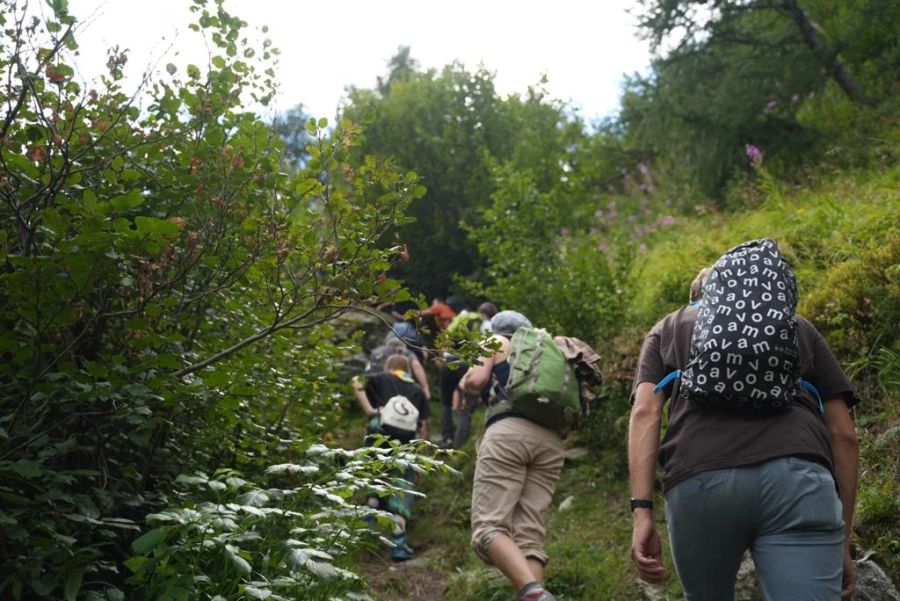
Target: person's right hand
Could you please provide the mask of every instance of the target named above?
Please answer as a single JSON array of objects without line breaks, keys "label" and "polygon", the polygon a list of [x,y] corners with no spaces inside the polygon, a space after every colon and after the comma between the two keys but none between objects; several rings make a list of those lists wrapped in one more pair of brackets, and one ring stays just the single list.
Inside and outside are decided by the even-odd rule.
[{"label": "person's right hand", "polygon": [[841,601],[850,601],[855,593],[856,587],[856,567],[854,562],[849,553],[849,548],[844,552],[843,565],[842,588]]},{"label": "person's right hand", "polygon": [[467,394],[464,388],[461,385],[454,393],[452,397],[452,409],[455,411],[464,411],[467,407]]},{"label": "person's right hand", "polygon": [[668,577],[662,561],[662,550],[660,538],[657,532],[650,512],[642,509],[637,509],[633,529],[631,556],[639,576],[644,581],[653,584],[659,584]]}]

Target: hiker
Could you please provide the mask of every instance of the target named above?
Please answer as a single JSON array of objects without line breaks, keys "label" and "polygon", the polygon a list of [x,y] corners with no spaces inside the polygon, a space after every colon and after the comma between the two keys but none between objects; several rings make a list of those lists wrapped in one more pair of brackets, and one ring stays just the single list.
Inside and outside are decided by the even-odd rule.
[{"label": "hiker", "polygon": [[[465,367],[458,363],[458,359],[447,352],[443,352],[439,355],[438,382],[441,398],[441,446],[445,448],[452,448],[455,431],[455,426],[453,420],[452,395],[463,373],[457,366]],[[440,333],[449,328],[458,314],[453,308],[436,298],[428,308],[420,312],[420,316],[433,318]]]},{"label": "hiker", "polygon": [[[367,376],[365,382],[359,377],[353,379],[354,392],[359,403],[368,420],[366,444],[375,443],[375,434],[382,434],[405,444],[416,438],[427,439],[427,421],[431,407],[421,387],[414,381],[409,372],[409,360],[405,356],[397,354],[387,358],[385,372]],[[413,558],[414,552],[407,540],[407,526],[411,516],[417,474],[410,467],[406,471],[390,474],[397,485],[411,492],[402,496],[392,495],[382,499],[373,493],[368,496],[367,503],[370,507],[383,509],[391,513],[395,524],[391,541],[394,545],[391,552],[392,559],[401,561]]]},{"label": "hiker", "polygon": [[403,341],[407,349],[412,352],[423,366],[427,363],[428,357],[422,336],[419,334],[414,323],[405,320],[396,322],[392,327],[391,330],[396,337]]},{"label": "hiker", "polygon": [[480,333],[485,334],[491,332],[491,319],[497,314],[498,310],[495,304],[489,301],[487,302],[483,302],[478,308],[478,312],[482,317],[482,323],[480,327]]},{"label": "hiker", "polygon": [[404,341],[408,350],[414,353],[423,366],[427,364],[428,358],[423,340],[417,329],[413,320],[406,318],[407,312],[418,311],[418,305],[411,301],[395,302],[391,301],[379,304],[375,309],[389,315],[396,320],[391,329],[397,337]]},{"label": "hiker", "polygon": [[[554,597],[543,587],[544,568],[548,558],[544,549],[545,525],[554,489],[560,476],[564,460],[562,441],[557,432],[509,412],[495,411],[489,414],[484,435],[478,445],[471,506],[472,545],[481,558],[497,567],[513,584],[519,601],[553,601]],[[462,380],[462,385],[467,391],[478,392],[493,379],[496,383],[496,402],[502,402],[506,397],[504,389],[511,371],[507,361],[510,351],[510,338],[520,328],[530,328],[531,324],[525,316],[515,311],[502,311],[492,318],[493,337],[502,345],[498,352],[470,368]]]},{"label": "hiker", "polygon": [[443,302],[447,305],[457,314],[461,313],[467,306],[466,302],[460,297],[455,295],[449,295]]},{"label": "hiker", "polygon": [[[442,447],[456,449],[461,448],[469,437],[471,426],[471,415],[478,402],[478,395],[470,395],[458,387],[468,368],[456,355],[449,351],[442,351],[438,377],[441,397],[441,429]],[[483,319],[481,314],[464,309],[449,323],[447,331],[451,333],[456,330],[474,332],[479,331]]]},{"label": "hiker", "polygon": [[421,386],[426,398],[430,401],[431,395],[426,373],[417,355],[407,347],[406,343],[393,330],[385,336],[384,343],[371,351],[364,375],[373,375],[386,371],[386,362],[389,357],[396,354],[401,354],[409,360],[409,371],[417,383]]},{"label": "hiker", "polygon": [[[751,550],[764,600],[848,600],[855,590],[855,569],[850,554],[850,538],[858,475],[858,443],[849,409],[859,402],[851,385],[822,336],[807,320],[795,315],[796,284],[794,275],[772,240],[758,240],[735,247],[710,268],[702,270],[691,285],[690,303],[669,314],[653,327],[644,340],[634,383],[628,445],[633,518],[632,558],[639,576],[648,583],[661,583],[666,577],[653,511],[654,467],[657,457],[662,467],[666,517],[675,566],[688,601],[734,600],[736,576],[745,551]],[[659,439],[663,406],[669,400],[668,426],[661,445]],[[771,334],[780,344],[762,339]]]},{"label": "hiker", "polygon": [[[453,417],[457,424],[450,448],[457,449],[462,448],[468,439],[471,431],[471,418],[473,413],[479,406],[488,404],[491,386],[489,382],[478,394],[466,391],[459,387],[458,383],[452,394],[451,406]],[[491,318],[498,313],[496,306],[490,302],[485,302],[478,306],[478,314],[481,320],[479,325],[473,314],[467,315],[468,311],[464,311],[452,321],[449,329],[452,329],[457,321],[462,321],[467,329],[473,331],[477,324],[479,333],[483,336],[491,334]],[[468,368],[463,365],[457,378],[461,379]]]}]

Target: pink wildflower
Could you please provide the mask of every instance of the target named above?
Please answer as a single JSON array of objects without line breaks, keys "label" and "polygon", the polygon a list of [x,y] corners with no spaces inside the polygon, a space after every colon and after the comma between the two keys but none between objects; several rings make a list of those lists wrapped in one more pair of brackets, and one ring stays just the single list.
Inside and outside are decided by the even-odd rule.
[{"label": "pink wildflower", "polygon": [[761,166],[763,158],[763,154],[761,150],[754,145],[750,144],[745,144],[745,152],[747,156],[750,160],[750,162],[753,167],[757,167]]}]

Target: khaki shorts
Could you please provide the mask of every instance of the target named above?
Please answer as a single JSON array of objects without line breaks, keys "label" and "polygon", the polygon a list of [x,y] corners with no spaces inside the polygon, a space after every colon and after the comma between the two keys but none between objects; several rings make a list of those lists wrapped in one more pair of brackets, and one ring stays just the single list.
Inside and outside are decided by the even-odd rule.
[{"label": "khaki shorts", "polygon": [[501,533],[511,537],[526,556],[547,563],[547,556],[544,551],[545,527],[554,490],[560,476],[564,461],[562,441],[556,433],[523,418],[507,417],[489,426],[478,446],[471,507],[472,544],[479,556],[488,561],[487,550],[494,538]]}]

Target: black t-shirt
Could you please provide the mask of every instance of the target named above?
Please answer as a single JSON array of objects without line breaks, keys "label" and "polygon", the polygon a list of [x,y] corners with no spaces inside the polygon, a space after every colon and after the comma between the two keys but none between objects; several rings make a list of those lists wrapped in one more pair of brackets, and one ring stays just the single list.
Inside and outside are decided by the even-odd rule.
[{"label": "black t-shirt", "polygon": [[418,420],[420,425],[430,416],[430,405],[425,396],[421,386],[414,382],[408,374],[398,375],[398,372],[385,372],[368,376],[365,390],[367,397],[374,408],[383,407],[390,398],[397,395],[401,395],[407,397],[419,411],[419,416]]},{"label": "black t-shirt", "polygon": [[[784,456],[802,456],[823,464],[833,471],[833,463],[827,430],[818,408],[818,402],[807,392],[784,413],[757,415],[742,411],[713,410],[702,408],[678,398],[677,384],[667,387],[666,394],[677,393],[670,398],[667,431],[660,446],[659,460],[664,469],[663,486],[665,490],[700,472],[753,464]],[[654,326],[645,338],[633,389],[643,382],[658,383],[670,372],[683,369],[688,363],[692,330],[697,311],[696,307],[686,306],[668,315]],[[842,397],[850,408],[857,403],[858,399],[847,377],[819,332],[806,319],[797,316],[801,377],[815,386],[824,402]]]}]

